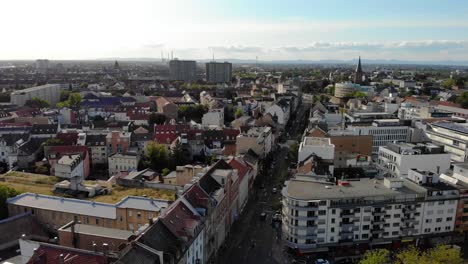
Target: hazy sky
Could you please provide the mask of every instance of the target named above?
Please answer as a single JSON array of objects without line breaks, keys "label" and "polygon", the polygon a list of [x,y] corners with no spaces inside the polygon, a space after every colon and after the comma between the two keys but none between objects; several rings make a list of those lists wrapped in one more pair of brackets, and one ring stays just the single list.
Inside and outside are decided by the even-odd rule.
[{"label": "hazy sky", "polygon": [[4,0],[0,5],[0,59],[88,59],[112,57],[151,57],[160,58],[161,50],[166,54],[173,49],[175,57],[191,59],[210,59],[213,51],[216,58],[255,59],[256,55],[261,60],[292,59],[350,59],[360,55],[368,59],[443,60],[468,60],[468,1],[464,0],[302,0],[184,0],[159,1],[155,0]]}]

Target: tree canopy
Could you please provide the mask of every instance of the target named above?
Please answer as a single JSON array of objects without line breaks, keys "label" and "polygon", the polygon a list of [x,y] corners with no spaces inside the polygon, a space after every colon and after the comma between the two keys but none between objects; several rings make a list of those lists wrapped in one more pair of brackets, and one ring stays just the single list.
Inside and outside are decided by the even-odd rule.
[{"label": "tree canopy", "polygon": [[456,98],[456,103],[460,104],[463,108],[468,108],[468,92],[463,92],[461,95]]},{"label": "tree canopy", "polygon": [[390,263],[397,264],[463,264],[463,259],[460,254],[460,250],[456,248],[445,245],[439,245],[426,251],[422,251],[412,246],[401,251],[395,254],[391,261],[389,250],[384,249],[380,249],[368,251],[363,257],[359,263],[362,264],[386,264]]},{"label": "tree canopy", "polygon": [[8,217],[8,209],[6,201],[7,199],[15,196],[20,194],[19,192],[14,189],[13,188],[1,185],[0,186],[0,219],[3,219]]},{"label": "tree canopy", "polygon": [[179,118],[184,118],[188,121],[189,120],[193,120],[200,123],[203,116],[207,111],[208,113],[208,107],[204,105],[200,104],[197,105],[193,106],[180,106],[178,110],[178,114]]},{"label": "tree canopy", "polygon": [[60,108],[66,107],[75,108],[75,109],[79,107],[81,103],[82,99],[81,95],[78,93],[70,93],[67,100],[62,102],[57,103],[57,107]]},{"label": "tree canopy", "polygon": [[45,108],[50,106],[50,103],[47,101],[37,97],[35,97],[30,100],[27,100],[25,104],[27,106],[34,108]]}]

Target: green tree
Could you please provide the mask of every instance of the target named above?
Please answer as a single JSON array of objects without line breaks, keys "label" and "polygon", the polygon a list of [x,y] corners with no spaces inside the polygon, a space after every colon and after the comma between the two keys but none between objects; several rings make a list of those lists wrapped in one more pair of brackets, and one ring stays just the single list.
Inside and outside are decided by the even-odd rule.
[{"label": "green tree", "polygon": [[25,104],[27,106],[34,108],[45,108],[50,106],[50,103],[40,98],[36,97],[35,97],[30,100],[27,100]]},{"label": "green tree", "polygon": [[389,251],[386,249],[376,249],[378,250],[374,250],[368,251],[366,252],[363,257],[360,261],[359,264],[388,264],[389,262]]},{"label": "green tree", "polygon": [[456,84],[455,80],[451,78],[444,80],[441,85],[446,89],[449,89]]},{"label": "green tree", "polygon": [[42,165],[40,166],[36,166],[35,171],[35,173],[40,174],[49,174],[49,170],[47,166]]},{"label": "green tree", "polygon": [[165,167],[162,171],[162,175],[165,176],[169,174],[171,172],[170,169],[166,168]]},{"label": "green tree", "polygon": [[69,106],[76,109],[80,106],[82,99],[81,95],[78,93],[72,93],[69,95],[68,102]]},{"label": "green tree", "polygon": [[468,92],[464,92],[459,96],[455,99],[456,103],[460,104],[463,108],[468,108]]},{"label": "green tree", "polygon": [[69,96],[71,93],[71,91],[65,89],[61,89],[60,92],[60,100],[61,102],[66,101],[69,97]]},{"label": "green tree", "polygon": [[7,199],[15,196],[20,194],[19,192],[14,189],[13,188],[1,185],[0,186],[0,219],[4,219],[8,217],[8,209],[6,201]]},{"label": "green tree", "polygon": [[243,111],[241,110],[243,109],[237,108],[235,112],[235,117],[238,118],[242,116],[243,116]]},{"label": "green tree", "polygon": [[169,158],[168,153],[165,146],[152,141],[147,144],[146,149],[145,161],[144,166],[149,167],[154,170],[156,171],[160,171],[168,166]]},{"label": "green tree", "polygon": [[151,129],[153,129],[154,124],[159,124],[157,125],[164,124],[166,120],[166,116],[162,114],[154,112],[151,112],[149,116],[148,122]]},{"label": "green tree", "polygon": [[460,250],[457,249],[446,245],[438,245],[438,246],[425,252],[423,255],[423,258],[421,263],[434,264],[461,264],[464,262],[462,256],[461,258]]},{"label": "green tree", "polygon": [[175,168],[175,166],[185,165],[189,163],[190,161],[190,154],[184,149],[180,143],[177,143],[175,147],[173,149],[171,153],[171,162],[172,168]]}]

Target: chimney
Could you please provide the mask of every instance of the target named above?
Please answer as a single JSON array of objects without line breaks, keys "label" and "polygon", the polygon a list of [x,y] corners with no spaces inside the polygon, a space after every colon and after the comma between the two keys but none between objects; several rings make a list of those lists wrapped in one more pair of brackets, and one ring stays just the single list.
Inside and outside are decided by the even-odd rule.
[{"label": "chimney", "polygon": [[72,240],[72,244],[73,248],[76,248],[77,246],[77,240],[75,230],[75,226],[76,222],[74,221],[72,222],[70,228],[71,226]]},{"label": "chimney", "polygon": [[64,264],[64,258],[65,260],[64,255],[65,254],[60,254],[59,256],[58,263],[60,264]]},{"label": "chimney", "polygon": [[102,246],[103,251],[104,261],[106,264],[109,263],[108,257],[109,253],[109,245],[107,243],[103,243]]}]

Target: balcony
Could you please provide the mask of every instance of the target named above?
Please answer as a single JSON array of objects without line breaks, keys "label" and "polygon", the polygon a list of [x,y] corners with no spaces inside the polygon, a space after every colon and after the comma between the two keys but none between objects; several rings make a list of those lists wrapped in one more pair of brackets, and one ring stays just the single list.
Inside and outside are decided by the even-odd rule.
[{"label": "balcony", "polygon": [[374,211],[373,214],[375,216],[385,216],[386,212],[384,211]]},{"label": "balcony", "polygon": [[317,248],[317,244],[310,244],[294,243],[289,241],[285,241],[287,246],[291,248],[304,249],[310,249]]},{"label": "balcony", "polygon": [[350,212],[343,212],[339,215],[343,218],[353,218],[355,217],[354,213]]},{"label": "balcony", "polygon": [[375,220],[371,221],[371,224],[376,225],[378,225],[385,224],[385,220],[383,219],[378,219],[380,220]]},{"label": "balcony", "polygon": [[410,219],[403,219],[402,222],[406,224],[412,223],[416,225],[417,224],[419,224],[419,220],[418,222],[417,220],[413,218],[414,219],[408,218]]},{"label": "balcony", "polygon": [[382,228],[380,229],[372,229],[371,232],[373,234],[379,234],[384,233],[384,229]]}]

